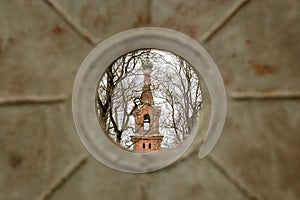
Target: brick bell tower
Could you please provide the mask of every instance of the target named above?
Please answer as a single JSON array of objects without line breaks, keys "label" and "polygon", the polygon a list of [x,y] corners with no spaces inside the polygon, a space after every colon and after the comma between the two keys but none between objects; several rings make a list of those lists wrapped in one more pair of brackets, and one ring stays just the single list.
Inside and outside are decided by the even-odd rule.
[{"label": "brick bell tower", "polygon": [[148,152],[155,151],[160,149],[163,136],[159,132],[159,120],[161,112],[161,106],[155,106],[150,86],[151,84],[150,76],[153,66],[150,60],[146,58],[146,60],[142,62],[142,66],[144,74],[144,83],[141,95],[139,99],[139,102],[135,102],[135,107],[132,112],[135,120],[135,134],[131,138],[133,145],[133,150],[137,152]]}]

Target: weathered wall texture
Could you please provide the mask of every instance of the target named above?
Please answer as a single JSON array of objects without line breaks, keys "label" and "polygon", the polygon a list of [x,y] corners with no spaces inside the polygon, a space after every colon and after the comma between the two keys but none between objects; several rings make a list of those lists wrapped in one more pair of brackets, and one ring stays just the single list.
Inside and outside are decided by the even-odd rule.
[{"label": "weathered wall texture", "polygon": [[[173,0],[116,1],[94,0],[34,0],[18,1],[2,0],[0,4],[0,187],[0,199],[130,199],[290,199],[300,199],[300,115],[299,92],[300,80],[300,4],[298,0],[250,0],[238,7],[240,0],[191,0],[187,1]],[[160,26],[174,29],[184,32],[203,44],[219,66],[226,85],[228,97],[228,113],[223,133],[215,148],[208,157],[202,160],[198,159],[196,150],[184,159],[171,166],[157,172],[139,175],[121,173],[108,168],[89,157],[76,136],[71,110],[71,97],[73,81],[77,70],[82,61],[95,44],[118,32],[128,29],[143,26]],[[209,31],[219,23],[219,29],[213,34]],[[240,8],[232,15],[228,15],[234,8]]]}]

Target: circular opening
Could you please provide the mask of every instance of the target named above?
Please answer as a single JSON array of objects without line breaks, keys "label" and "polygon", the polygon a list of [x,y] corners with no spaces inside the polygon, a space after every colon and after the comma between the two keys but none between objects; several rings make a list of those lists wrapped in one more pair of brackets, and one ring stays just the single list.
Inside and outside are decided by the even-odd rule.
[{"label": "circular opening", "polygon": [[[86,58],[78,70],[75,81],[73,90],[72,105],[73,115],[77,131],[81,141],[88,151],[98,160],[109,167],[125,172],[138,173],[142,173],[157,170],[169,165],[178,159],[192,144],[197,135],[205,136],[204,140],[200,141],[202,145],[199,153],[199,157],[204,157],[209,153],[216,143],[221,132],[224,123],[226,110],[226,98],[224,86],[222,79],[217,67],[207,53],[197,42],[185,35],[176,31],[160,28],[141,28],[123,32],[111,37],[104,41],[93,49]],[[189,136],[184,139],[182,143],[174,148],[164,148],[164,150],[147,152],[136,153],[129,150],[114,142],[113,137],[107,137],[106,127],[105,124],[99,125],[99,114],[97,111],[97,100],[99,89],[100,78],[105,75],[107,69],[116,61],[126,54],[150,49],[150,52],[161,52],[159,51],[171,52],[181,58],[189,64],[194,67],[195,74],[199,75],[203,94],[201,93],[205,106],[200,110],[200,114],[190,132]],[[153,120],[150,113],[146,113],[141,119],[144,129],[151,129],[151,123]],[[140,65],[142,66],[144,60],[145,66],[143,70],[143,84],[145,80],[145,71],[155,68],[155,62],[148,63],[146,59],[140,59]],[[141,148],[153,149],[155,144],[141,143]],[[136,92],[137,97],[141,97],[141,93]],[[144,87],[141,85],[137,90],[141,90]],[[139,104],[138,100],[132,104]],[[117,90],[111,90],[113,94]],[[155,86],[154,82],[150,89]],[[150,75],[150,80],[154,80]],[[183,95],[180,100],[184,99]]]},{"label": "circular opening", "polygon": [[103,132],[115,145],[129,151],[144,153],[154,152],[160,150],[177,148],[188,138],[197,122],[197,118],[202,104],[202,94],[199,75],[194,68],[184,59],[170,52],[156,49],[138,49],[120,56],[106,68],[99,81],[96,91],[96,101],[95,105],[98,120]]}]

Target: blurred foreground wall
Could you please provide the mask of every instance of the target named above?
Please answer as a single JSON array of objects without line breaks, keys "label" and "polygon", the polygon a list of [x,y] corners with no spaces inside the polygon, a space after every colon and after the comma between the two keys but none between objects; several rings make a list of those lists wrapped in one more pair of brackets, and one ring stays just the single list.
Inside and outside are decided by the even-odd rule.
[{"label": "blurred foreground wall", "polygon": [[[191,0],[187,1],[173,0],[117,0],[113,1],[97,0],[15,0],[1,0],[0,5],[0,177],[0,199],[51,199],[55,200],[66,199],[197,199],[300,199],[300,77],[300,2],[296,0]],[[110,36],[124,30],[144,26],[157,26],[170,28],[181,31],[203,44],[219,67],[225,82],[228,98],[228,113],[223,133],[215,148],[207,158],[201,160],[197,158],[197,151],[192,151],[183,159],[171,166],[156,172],[138,175],[122,173],[103,166],[87,154],[76,135],[71,110],[71,98],[73,82],[77,69],[90,50],[98,43]]]}]

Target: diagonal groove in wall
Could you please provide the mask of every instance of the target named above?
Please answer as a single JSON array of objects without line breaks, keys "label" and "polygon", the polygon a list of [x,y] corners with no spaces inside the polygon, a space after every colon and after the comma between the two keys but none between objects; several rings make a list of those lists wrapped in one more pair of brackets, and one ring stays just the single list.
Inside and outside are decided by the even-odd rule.
[{"label": "diagonal groove in wall", "polygon": [[71,28],[82,38],[89,44],[92,46],[93,46],[97,45],[100,41],[94,36],[86,29],[74,20],[73,20],[72,16],[71,16],[66,12],[64,10],[59,4],[52,0],[43,0],[47,5],[63,19],[69,26]]},{"label": "diagonal groove in wall", "polygon": [[42,193],[38,199],[39,200],[46,200],[50,198],[55,192],[56,191],[66,183],[68,179],[69,179],[84,165],[87,161],[87,155],[81,155],[83,156],[79,156],[79,158],[74,162],[66,168],[66,169],[61,175],[57,177],[51,185]]},{"label": "diagonal groove in wall", "polygon": [[231,175],[225,167],[224,167],[219,163],[216,160],[212,155],[208,155],[210,156],[207,156],[207,160],[222,174],[223,174],[223,176],[235,186],[247,199],[263,199],[258,196],[254,194],[253,194],[244,186]]},{"label": "diagonal groove in wall", "polygon": [[246,5],[247,2],[249,2],[249,0],[238,0],[225,14],[222,18],[212,25],[210,29],[208,30],[201,36],[200,41],[201,42],[205,42],[207,41],[221,29],[242,7]]},{"label": "diagonal groove in wall", "polygon": [[[227,180],[233,185],[248,199],[262,199],[257,195],[253,194],[237,180],[229,173],[229,171],[218,162],[216,161],[217,160],[210,155],[205,158],[205,159],[214,166],[214,168],[220,172],[224,177]],[[165,168],[164,169],[164,170],[168,170],[172,167],[174,167],[182,163],[187,160],[192,158],[195,159],[193,156],[199,155],[198,154],[199,149],[197,148],[196,148],[193,150],[187,155],[185,157],[178,160],[176,162],[169,166]],[[197,157],[199,160],[198,156]],[[156,172],[151,172],[154,173]]]}]

